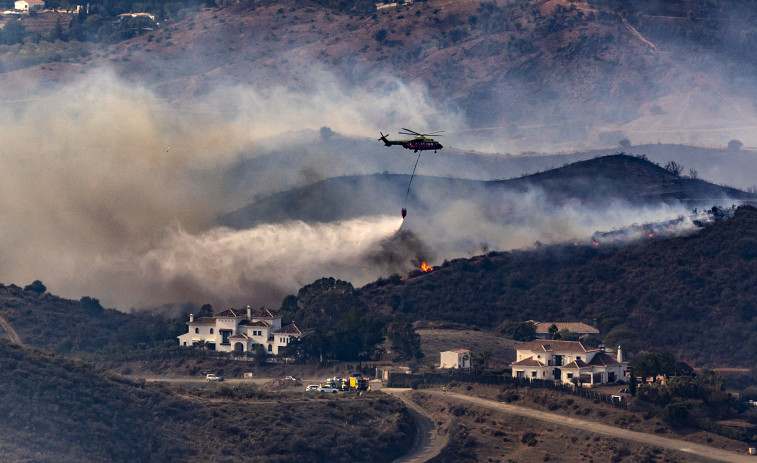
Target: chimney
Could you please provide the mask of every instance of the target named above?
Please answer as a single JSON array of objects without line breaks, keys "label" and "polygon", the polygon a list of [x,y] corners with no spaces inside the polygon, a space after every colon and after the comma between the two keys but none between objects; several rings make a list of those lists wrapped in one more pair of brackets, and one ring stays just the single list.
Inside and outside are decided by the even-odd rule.
[{"label": "chimney", "polygon": [[621,346],[618,346],[617,351],[617,361],[620,363],[624,362],[623,361],[623,355],[622,351]]},{"label": "chimney", "polygon": [[247,317],[250,321],[252,319],[252,315],[251,308],[249,305],[246,307],[247,311]]},{"label": "chimney", "polygon": [[189,314],[189,322],[193,322],[194,320],[194,314]]}]

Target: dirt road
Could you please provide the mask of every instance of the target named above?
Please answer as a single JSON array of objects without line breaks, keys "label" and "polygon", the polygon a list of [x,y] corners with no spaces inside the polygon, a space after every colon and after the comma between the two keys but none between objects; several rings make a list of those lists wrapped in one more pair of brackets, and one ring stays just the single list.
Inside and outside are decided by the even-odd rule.
[{"label": "dirt road", "polygon": [[437,456],[447,444],[448,439],[446,435],[442,436],[437,433],[436,427],[431,419],[423,409],[409,399],[405,394],[412,389],[388,389],[386,388],[381,391],[393,394],[401,399],[406,405],[415,423],[417,432],[413,446],[407,454],[400,458],[394,461],[394,463],[423,463]]},{"label": "dirt road", "polygon": [[444,396],[445,400],[450,400],[464,402],[493,410],[535,419],[556,424],[623,439],[690,454],[713,460],[734,463],[757,463],[757,458],[746,454],[747,446],[744,447],[745,454],[740,454],[686,441],[649,434],[627,430],[590,421],[573,418],[542,411],[460,394],[448,392],[444,395],[441,391],[425,390],[422,392],[439,396]]}]

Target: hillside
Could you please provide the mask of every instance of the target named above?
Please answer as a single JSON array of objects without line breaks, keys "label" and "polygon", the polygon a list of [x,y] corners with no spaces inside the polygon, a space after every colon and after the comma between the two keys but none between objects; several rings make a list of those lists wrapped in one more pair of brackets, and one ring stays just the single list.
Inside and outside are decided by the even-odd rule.
[{"label": "hillside", "polygon": [[[335,177],[306,186],[260,198],[256,202],[220,218],[220,224],[242,229],[265,223],[298,220],[309,222],[327,222],[371,215],[396,214],[405,203],[414,216],[419,215],[423,224],[446,211],[449,204],[470,203],[473,208],[485,210],[484,215],[505,224],[529,212],[525,211],[508,214],[501,211],[503,201],[516,202],[536,191],[539,197],[536,202],[558,205],[566,203],[607,206],[615,202],[643,206],[681,203],[690,209],[715,205],[729,205],[733,202],[757,200],[757,195],[695,179],[677,175],[642,158],[618,154],[578,162],[554,169],[509,180],[482,181],[416,176],[408,203],[404,201],[410,175],[382,174]],[[455,224],[448,222],[439,225],[450,226]]]},{"label": "hillside", "polygon": [[425,274],[413,273],[407,281],[397,278],[383,279],[359,289],[363,301],[374,310],[393,308],[422,320],[443,320],[492,328],[506,320],[596,320],[603,336],[609,345],[621,344],[627,352],[666,349],[695,364],[753,367],[757,344],[757,309],[754,303],[757,265],[757,208],[743,205],[737,209],[734,217],[709,226],[695,234],[666,239],[651,237],[637,244],[617,247],[613,245],[569,245],[549,246],[527,251],[493,252],[476,258],[447,261]]},{"label": "hillside", "polygon": [[[205,385],[200,389],[180,391],[97,371],[86,363],[74,362],[39,351],[15,346],[0,340],[0,363],[5,367],[0,381],[3,397],[0,403],[0,450],[4,461],[65,462],[108,462],[235,461],[248,458],[253,451],[257,461],[274,462],[317,461],[346,461],[358,458],[364,461],[390,461],[403,453],[412,442],[408,435],[412,430],[407,413],[399,401],[383,397],[368,397],[356,401],[351,395],[337,398],[311,397],[301,394],[268,394],[243,385],[235,390],[223,385]],[[352,431],[346,434],[345,425]]]},{"label": "hillside", "polygon": [[[455,122],[461,146],[503,147],[516,152],[582,146],[613,145],[626,136],[633,141],[724,144],[736,137],[754,146],[747,121],[754,121],[754,65],[748,57],[754,48],[754,12],[747,0],[716,5],[698,0],[667,2],[663,12],[657,1],[628,5],[607,0],[571,2],[555,0],[496,2],[430,0],[368,12],[341,3],[286,1],[220,3],[224,8],[183,9],[141,35],[110,45],[79,46],[75,41],[59,44],[59,50],[41,43],[0,49],[9,70],[17,60],[30,67],[0,75],[4,87],[15,96],[38,95],[34,77],[65,84],[100,66],[112,69],[126,81],[136,81],[155,89],[173,105],[235,85],[252,85],[259,90],[283,88],[316,93],[349,105],[356,85],[366,90],[357,100],[366,108],[390,95],[391,106],[381,105],[380,113],[387,113],[412,97],[418,106],[414,119],[432,124]],[[400,97],[391,96],[397,85],[412,86]]]},{"label": "hillside", "polygon": [[158,345],[168,341],[171,345],[175,344],[175,336],[186,331],[183,320],[166,318],[145,312],[129,314],[113,309],[103,308],[97,299],[85,297],[78,301],[62,298],[46,292],[42,292],[11,285],[0,285],[0,314],[14,329],[24,345],[31,346],[61,355],[80,356],[108,350],[119,351]]}]

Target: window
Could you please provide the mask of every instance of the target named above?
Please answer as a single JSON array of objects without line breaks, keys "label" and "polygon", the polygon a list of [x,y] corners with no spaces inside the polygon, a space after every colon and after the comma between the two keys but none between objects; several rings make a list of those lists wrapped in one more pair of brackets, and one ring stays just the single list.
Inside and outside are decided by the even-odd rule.
[{"label": "window", "polygon": [[573,373],[567,373],[567,378],[569,379],[573,378]]},{"label": "window", "polygon": [[214,329],[212,328],[210,328],[209,332],[210,334],[214,334]]},{"label": "window", "polygon": [[221,344],[226,345],[230,345],[229,338],[232,334],[232,330],[219,330],[220,335],[221,333],[222,339]]},{"label": "window", "polygon": [[195,333],[199,333],[199,328],[195,328]]},{"label": "window", "polygon": [[537,377],[537,371],[532,371],[531,374],[532,377]]},{"label": "window", "polygon": [[581,358],[582,357],[578,356],[577,355],[576,360],[581,360]]},{"label": "window", "polygon": [[268,344],[268,351],[271,352],[272,352],[272,344]]}]

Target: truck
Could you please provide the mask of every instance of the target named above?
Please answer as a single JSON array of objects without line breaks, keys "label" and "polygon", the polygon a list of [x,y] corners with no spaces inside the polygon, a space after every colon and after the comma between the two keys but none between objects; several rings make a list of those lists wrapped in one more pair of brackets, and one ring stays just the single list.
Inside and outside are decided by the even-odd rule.
[{"label": "truck", "polygon": [[359,377],[351,376],[349,379],[349,389],[353,391],[367,391],[369,384],[369,379],[365,377]]}]

